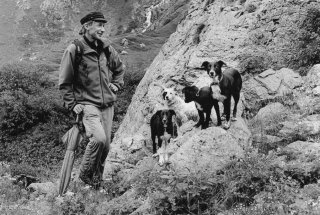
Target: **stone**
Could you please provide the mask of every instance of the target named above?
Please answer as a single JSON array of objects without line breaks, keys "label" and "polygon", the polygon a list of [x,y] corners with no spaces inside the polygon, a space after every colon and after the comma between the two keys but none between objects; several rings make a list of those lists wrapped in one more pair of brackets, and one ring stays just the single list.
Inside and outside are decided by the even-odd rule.
[{"label": "stone", "polygon": [[255,117],[256,120],[260,120],[262,121],[267,120],[273,117],[283,113],[286,112],[286,108],[281,103],[277,102],[275,103],[271,103],[264,107],[259,110]]}]

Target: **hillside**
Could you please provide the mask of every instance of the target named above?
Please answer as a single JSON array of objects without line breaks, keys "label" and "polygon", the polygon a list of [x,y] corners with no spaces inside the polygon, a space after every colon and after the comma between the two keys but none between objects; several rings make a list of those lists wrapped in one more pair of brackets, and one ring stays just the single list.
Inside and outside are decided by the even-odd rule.
[{"label": "hillside", "polygon": [[[2,163],[0,170],[1,176],[0,182],[6,185],[0,192],[5,197],[0,200],[4,203],[4,212],[13,214],[24,210],[31,214],[213,214],[223,215],[240,214],[256,215],[265,214],[319,214],[320,177],[319,168],[319,136],[320,54],[320,21],[320,3],[316,1],[223,0],[210,1],[194,0],[189,2],[186,13],[182,8],[184,1],[154,1],[153,9],[162,4],[167,7],[150,26],[149,30],[141,34],[138,26],[134,31],[117,33],[111,37],[118,48],[129,52],[123,57],[129,66],[129,71],[139,71],[144,68],[143,73],[132,72],[126,78],[132,84],[122,96],[128,96],[128,92],[134,92],[128,108],[121,113],[124,117],[114,135],[111,150],[106,162],[104,175],[105,183],[99,190],[87,189],[77,178],[77,168],[75,168],[69,192],[62,196],[57,196],[57,178],[52,177],[30,185],[27,190],[10,183],[12,172],[17,170]],[[163,91],[161,85],[175,90],[177,95],[183,98],[183,88],[190,85],[207,86],[211,81],[206,72],[195,69],[205,61],[211,61],[222,60],[228,65],[240,71],[243,83],[237,117],[237,121],[232,121],[229,129],[217,126],[214,112],[208,129],[195,128],[192,120],[185,121],[179,128],[179,136],[171,141],[167,149],[161,148],[156,155],[152,155],[152,146],[150,130],[150,119],[154,113],[167,107],[162,95]],[[129,48],[120,47],[121,38],[129,39]],[[180,21],[173,19],[172,10],[184,15]],[[167,154],[169,162],[161,166],[160,159]],[[120,26],[119,20],[112,22]],[[104,8],[102,3],[95,6]],[[119,0],[119,5],[126,3]],[[168,26],[167,20],[173,21]],[[174,23],[179,23],[176,29]],[[129,5],[134,8],[136,4]]]}]

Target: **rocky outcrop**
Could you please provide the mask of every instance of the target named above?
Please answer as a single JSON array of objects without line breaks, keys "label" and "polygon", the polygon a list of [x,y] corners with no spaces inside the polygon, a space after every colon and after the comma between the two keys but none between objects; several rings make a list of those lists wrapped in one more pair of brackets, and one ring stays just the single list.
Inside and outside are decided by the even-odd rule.
[{"label": "rocky outcrop", "polygon": [[301,138],[306,139],[307,137],[316,135],[320,133],[320,115],[318,114],[314,114],[316,115],[311,115],[300,119],[298,118],[295,120],[283,122],[283,128],[279,131],[279,135],[286,138],[292,137],[296,135],[300,137]]},{"label": "rocky outcrop", "polygon": [[272,100],[278,97],[281,97],[292,94],[294,89],[302,85],[303,81],[300,75],[292,70],[290,69],[284,68],[277,71],[270,69],[265,71],[260,74],[249,79],[248,81],[244,82],[244,95],[246,99],[246,104],[249,109],[259,108],[262,102],[264,102],[268,100]]}]

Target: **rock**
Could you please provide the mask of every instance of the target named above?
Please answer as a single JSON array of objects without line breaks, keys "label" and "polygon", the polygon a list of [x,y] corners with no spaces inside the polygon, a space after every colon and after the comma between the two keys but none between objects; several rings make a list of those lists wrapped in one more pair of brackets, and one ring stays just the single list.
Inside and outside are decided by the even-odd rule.
[{"label": "rock", "polygon": [[244,96],[248,105],[250,109],[257,106],[259,101],[261,101],[273,99],[279,96],[283,96],[288,95],[292,93],[294,89],[302,85],[303,81],[300,75],[292,70],[287,68],[283,68],[277,71],[275,71],[270,69],[265,71],[257,76],[255,76],[244,82],[243,87]]},{"label": "rock", "polygon": [[313,95],[319,96],[320,94],[320,86],[315,87],[312,91]]},{"label": "rock", "polygon": [[317,64],[315,65],[311,68],[307,74],[306,79],[307,84],[311,87],[313,88],[319,86],[320,86],[320,64]]},{"label": "rock", "polygon": [[51,182],[48,182],[44,183],[33,183],[28,186],[27,189],[33,192],[37,191],[40,194],[57,194],[58,192],[58,190],[57,185]]},{"label": "rock", "polygon": [[264,120],[272,118],[272,117],[283,113],[286,112],[286,108],[281,103],[277,102],[276,103],[272,103],[260,109],[258,113],[256,114],[255,119],[258,120],[264,121]]},{"label": "rock", "polygon": [[147,144],[148,140],[148,138],[147,138],[141,134],[137,134],[132,137],[127,137],[122,139],[122,145],[126,146],[129,149],[127,150],[135,151],[133,150],[138,150],[142,148]]},{"label": "rock", "polygon": [[252,145],[258,149],[260,153],[264,153],[266,154],[271,150],[275,150],[279,147],[282,147],[283,145],[282,143],[284,142],[282,138],[275,136],[264,134],[263,133],[259,134],[253,135]]},{"label": "rock", "polygon": [[[214,172],[220,169],[232,158],[237,157],[241,157],[243,154],[243,147],[245,146],[240,144],[248,144],[250,137],[250,132],[245,133],[240,131],[237,132],[242,134],[240,135],[235,135],[233,133],[236,129],[234,124],[232,124],[230,130],[227,131],[221,128],[217,127],[209,127],[208,129],[195,131],[180,140],[180,146],[170,158],[170,161],[176,169],[176,171],[184,173],[188,173],[188,169],[192,172]],[[241,140],[239,138],[240,136],[245,139]]]},{"label": "rock", "polygon": [[142,43],[138,45],[142,48],[145,48],[147,46],[143,43]]},{"label": "rock", "polygon": [[293,137],[297,135],[301,137],[302,138],[306,138],[310,136],[316,135],[320,133],[320,116],[319,114],[316,114],[308,116],[300,121],[299,119],[295,120],[287,121],[283,123],[283,128],[279,131],[279,135],[280,135],[285,138]]},{"label": "rock", "polygon": [[301,141],[297,141],[288,145],[285,149],[288,149],[293,150],[297,152],[302,155],[314,154],[318,157],[320,157],[320,144],[315,142],[307,142]]},{"label": "rock", "polygon": [[126,48],[127,48],[127,47],[129,43],[128,39],[124,38],[121,40],[121,45]]}]

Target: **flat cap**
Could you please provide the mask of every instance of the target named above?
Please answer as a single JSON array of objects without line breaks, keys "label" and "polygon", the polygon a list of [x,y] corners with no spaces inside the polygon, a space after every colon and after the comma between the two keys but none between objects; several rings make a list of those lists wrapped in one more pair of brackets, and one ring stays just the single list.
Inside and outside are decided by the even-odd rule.
[{"label": "flat cap", "polygon": [[106,23],[107,21],[104,16],[101,12],[90,12],[90,13],[83,17],[80,21],[81,25],[82,25],[87,22],[90,21],[97,21]]}]

